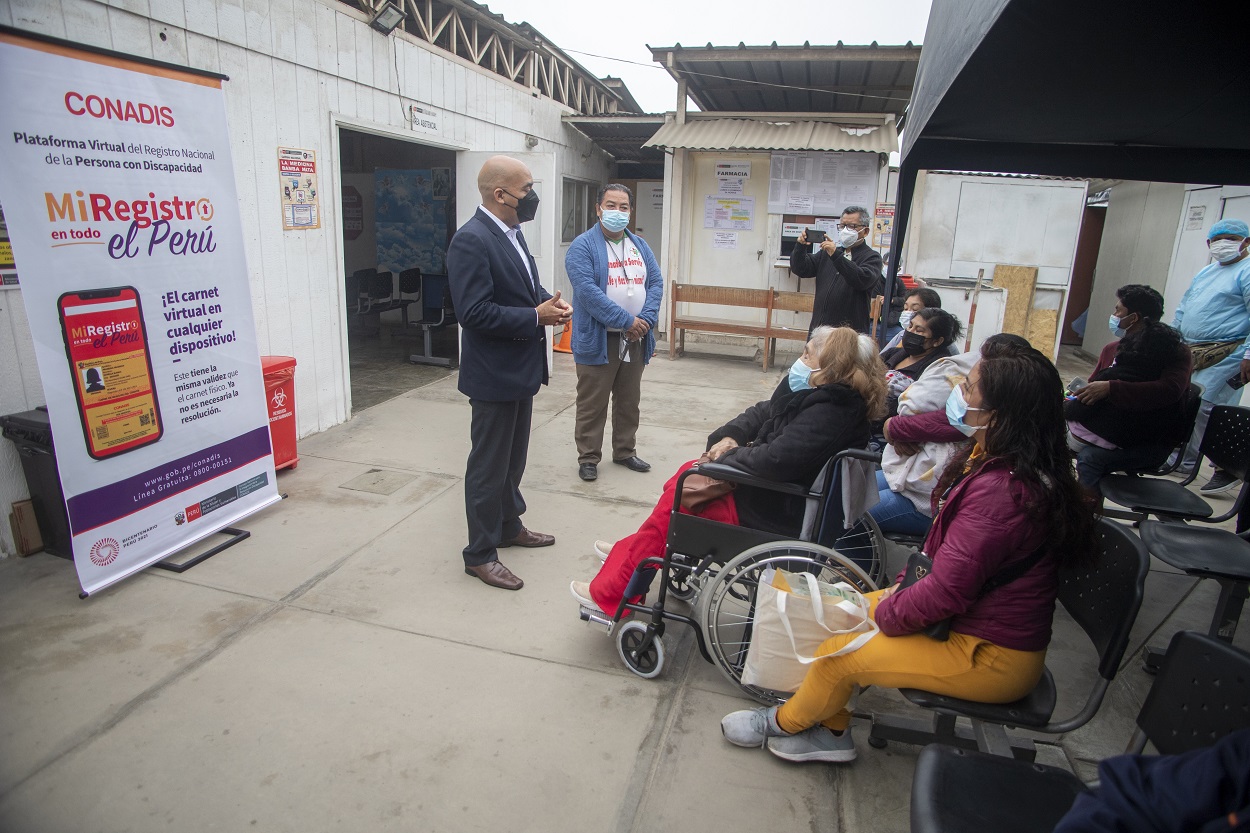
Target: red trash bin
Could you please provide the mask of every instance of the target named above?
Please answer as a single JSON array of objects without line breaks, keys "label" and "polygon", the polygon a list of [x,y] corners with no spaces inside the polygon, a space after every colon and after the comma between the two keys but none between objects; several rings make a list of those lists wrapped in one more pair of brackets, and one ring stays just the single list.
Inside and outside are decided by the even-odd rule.
[{"label": "red trash bin", "polygon": [[270,433],[274,459],[275,469],[292,468],[298,465],[294,378],[296,361],[293,357],[279,356],[262,356],[261,360],[268,408]]}]

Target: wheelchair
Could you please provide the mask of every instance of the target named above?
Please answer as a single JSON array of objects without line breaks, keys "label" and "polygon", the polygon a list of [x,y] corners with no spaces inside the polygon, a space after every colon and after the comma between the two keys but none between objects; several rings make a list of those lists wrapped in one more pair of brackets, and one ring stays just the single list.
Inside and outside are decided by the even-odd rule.
[{"label": "wheelchair", "polygon": [[[870,450],[848,449],[831,458],[810,488],[763,480],[723,464],[707,462],[683,471],[679,478],[663,557],[645,558],[636,568],[617,609],[613,614],[581,606],[580,619],[604,627],[615,636],[618,653],[628,669],[642,678],[657,678],[666,663],[663,637],[667,625],[673,622],[692,627],[700,654],[746,694],[765,704],[780,704],[791,694],[743,684],[741,676],[751,636],[756,592],[763,573],[770,568],[809,573],[828,583],[846,582],[862,592],[875,591],[884,569],[884,554],[874,537],[856,552],[838,552],[829,545],[845,531],[844,504],[854,497],[849,472],[852,466],[864,467],[880,458]],[[807,507],[799,539],[788,539],[783,535],[720,523],[680,512],[680,498],[685,479],[695,473],[734,483],[804,497]],[[645,596],[658,574],[660,580],[654,603],[629,601]],[[687,603],[691,616],[671,609],[671,598]],[[876,488],[871,475],[865,481],[875,498]]]}]

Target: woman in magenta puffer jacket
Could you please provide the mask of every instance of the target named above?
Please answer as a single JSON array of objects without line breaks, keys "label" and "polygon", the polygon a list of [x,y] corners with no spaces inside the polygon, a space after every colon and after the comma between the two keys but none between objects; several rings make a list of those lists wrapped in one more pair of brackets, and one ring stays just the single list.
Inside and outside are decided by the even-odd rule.
[{"label": "woman in magenta puffer jacket", "polygon": [[[974,441],[968,450],[951,460],[934,491],[934,522],[925,541],[925,553],[933,560],[930,574],[903,590],[896,585],[868,595],[880,633],[855,652],[814,662],[798,692],[784,706],[731,713],[721,723],[727,740],[741,746],[762,746],[787,760],[844,762],[855,759],[847,705],[856,685],[916,688],[978,702],[1009,703],[1026,695],[1040,679],[1050,635],[1061,565],[1090,557],[1094,547],[1093,518],[1079,491],[1065,443],[1062,384],[1054,366],[1042,353],[1029,348],[983,359],[947,400],[947,422]],[[921,631],[950,618],[949,640],[937,641]],[[831,638],[821,646],[820,654],[832,653],[854,638],[855,634]]]}]

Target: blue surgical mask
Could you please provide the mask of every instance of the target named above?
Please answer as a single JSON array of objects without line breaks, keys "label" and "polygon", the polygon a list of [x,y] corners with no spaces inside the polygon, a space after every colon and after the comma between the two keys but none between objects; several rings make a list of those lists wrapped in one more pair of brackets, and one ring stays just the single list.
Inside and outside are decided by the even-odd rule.
[{"label": "blue surgical mask", "polygon": [[789,370],[788,382],[791,390],[794,392],[812,388],[810,377],[814,370],[807,366],[801,358],[796,360]]},{"label": "blue surgical mask", "polygon": [[1109,318],[1109,328],[1114,336],[1117,338],[1122,338],[1126,335],[1127,330],[1121,327],[1121,318],[1113,314]]},{"label": "blue surgical mask", "polygon": [[905,331],[916,312],[913,310],[903,310],[899,316],[899,324]]},{"label": "blue surgical mask", "polygon": [[628,226],[630,215],[628,211],[610,210],[604,210],[601,217],[601,221],[604,227],[610,232],[615,233],[622,231]]},{"label": "blue surgical mask", "polygon": [[978,430],[980,426],[970,426],[964,421],[968,411],[980,411],[985,409],[972,408],[968,405],[960,387],[956,386],[952,390],[946,402],[946,413],[949,424],[966,436],[970,437]]}]

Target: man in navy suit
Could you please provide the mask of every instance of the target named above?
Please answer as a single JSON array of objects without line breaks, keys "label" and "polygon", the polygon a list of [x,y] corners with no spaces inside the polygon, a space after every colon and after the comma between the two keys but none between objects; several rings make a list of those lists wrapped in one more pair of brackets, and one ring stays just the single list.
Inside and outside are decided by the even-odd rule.
[{"label": "man in navy suit", "polygon": [[452,238],[447,255],[449,281],[457,318],[463,330],[458,389],[471,399],[471,447],[464,484],[469,543],[463,550],[466,573],[493,587],[519,591],[524,582],[498,560],[497,549],[510,546],[537,547],[554,545],[555,537],[527,530],[520,519],[526,508],[519,487],[526,464],[534,394],[548,381],[545,326],[569,322],[572,306],[544,290],[519,225],[534,218],[539,200],[528,168],[519,160],[499,155],[486,160],[477,178],[482,204]]}]

